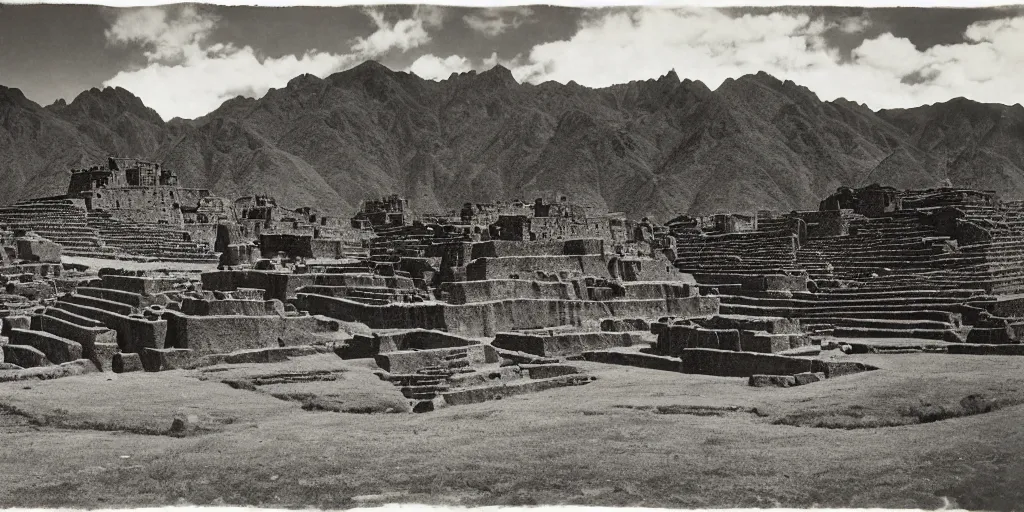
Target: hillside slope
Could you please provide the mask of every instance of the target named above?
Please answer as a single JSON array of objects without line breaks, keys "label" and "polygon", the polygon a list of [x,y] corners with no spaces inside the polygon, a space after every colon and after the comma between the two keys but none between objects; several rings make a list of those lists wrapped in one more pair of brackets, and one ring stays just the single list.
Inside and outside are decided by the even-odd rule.
[{"label": "hillside slope", "polygon": [[91,89],[65,105],[62,101],[44,108],[26,99],[20,90],[0,88],[0,204],[64,191],[68,167],[100,162],[108,153],[153,158],[178,171],[183,183],[229,197],[268,192],[286,204],[313,206],[348,214],[365,198],[396,192],[409,198],[417,211],[428,212],[454,208],[469,201],[565,195],[602,211],[618,211],[664,219],[680,213],[809,209],[838,186],[879,183],[902,187],[930,187],[948,179],[955,185],[996,190],[1008,198],[1024,198],[1024,107],[982,104],[962,99],[912,109],[877,111],[843,99],[825,103],[805,87],[761,73],[728,80],[715,91],[670,72],[661,78],[595,89],[573,83],[518,84],[506,68],[458,74],[438,83],[392,70],[372,61],[322,79],[304,74],[259,99],[234,98],[201,119],[163,121],[137,97],[122,89]]}]

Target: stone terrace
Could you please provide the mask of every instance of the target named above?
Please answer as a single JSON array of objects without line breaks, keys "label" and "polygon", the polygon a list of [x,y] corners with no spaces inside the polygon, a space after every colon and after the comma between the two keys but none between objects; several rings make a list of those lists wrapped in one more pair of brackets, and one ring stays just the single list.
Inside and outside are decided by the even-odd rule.
[{"label": "stone terrace", "polygon": [[[903,192],[903,209],[869,217],[843,209],[840,220],[849,230],[842,233],[801,233],[801,228],[779,229],[807,216],[797,212],[777,219],[761,220],[756,231],[726,234],[677,228],[677,267],[692,274],[704,288],[716,288],[721,297],[723,314],[779,316],[801,320],[809,330],[830,330],[835,336],[875,338],[918,338],[955,342],[1015,342],[1018,317],[991,315],[992,305],[1004,303],[999,297],[1024,291],[1024,210],[1021,203],[997,203],[987,193],[954,189]],[[765,280],[749,279],[749,274],[763,275]]]},{"label": "stone terrace", "polygon": [[89,226],[85,208],[83,202],[69,199],[41,199],[18,203],[12,206],[0,207],[0,227],[5,226],[11,230],[23,229],[32,231],[61,245],[65,254],[76,256],[101,257],[113,257],[122,252],[116,248],[105,246],[97,229]]},{"label": "stone terrace", "polygon": [[206,244],[187,241],[187,233],[159,224],[134,223],[118,220],[103,212],[87,212],[81,200],[59,198],[31,200],[0,208],[0,227],[5,226],[11,230],[23,229],[32,231],[61,245],[65,255],[147,261],[152,260],[186,262],[217,263],[217,257]]}]

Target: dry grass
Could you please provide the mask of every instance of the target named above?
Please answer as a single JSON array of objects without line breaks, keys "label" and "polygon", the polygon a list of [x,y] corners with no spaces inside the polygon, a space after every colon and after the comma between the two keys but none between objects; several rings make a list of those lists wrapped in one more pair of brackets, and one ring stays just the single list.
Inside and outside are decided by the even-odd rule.
[{"label": "dry grass", "polygon": [[[587,386],[564,388],[423,414],[350,414],[303,410],[300,403],[278,400],[265,393],[234,389],[216,380],[201,381],[183,372],[126,376],[111,382],[97,374],[32,384],[32,390],[0,384],[0,401],[31,417],[62,409],[67,420],[41,427],[0,421],[5,447],[0,456],[0,503],[11,506],[133,506],[187,503],[281,506],[353,507],[382,502],[482,505],[570,504],[679,507],[747,506],[937,508],[948,499],[962,508],[1012,510],[1024,501],[1018,478],[1024,469],[1024,406],[1012,405],[1024,388],[1024,358],[916,354],[856,357],[883,370],[792,388],[749,388],[743,379],[696,376],[578,362],[600,378]],[[883,419],[906,416],[921,401],[938,406],[956,405],[972,415],[888,428],[831,429],[777,424],[782,417],[822,417],[827,411],[856,411]],[[103,419],[121,424],[169,426],[173,412],[186,408],[197,414],[234,418],[201,435],[180,438],[94,430],[79,420]],[[224,371],[233,379],[276,370],[272,364]],[[294,361],[298,367],[313,368],[336,364],[318,356]],[[959,403],[967,395],[981,395],[1005,406],[984,412],[989,402]],[[368,369],[363,363],[346,362],[345,378]]]}]

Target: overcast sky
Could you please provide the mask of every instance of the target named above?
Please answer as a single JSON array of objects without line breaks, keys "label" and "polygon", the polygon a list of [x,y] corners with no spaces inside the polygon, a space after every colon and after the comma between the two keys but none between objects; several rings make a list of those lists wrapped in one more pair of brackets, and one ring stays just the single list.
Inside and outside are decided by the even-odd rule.
[{"label": "overcast sky", "polygon": [[323,77],[373,58],[395,70],[411,71],[427,79],[445,79],[453,72],[488,69],[498,63],[510,68],[517,80],[535,83],[551,80],[600,87],[632,80],[656,78],[675,68],[679,77],[700,80],[715,90],[726,78],[761,71],[805,85],[826,101],[842,97],[879,109],[917,106],[963,96],[979,101],[1015,104],[1024,99],[1024,8],[954,9],[770,8],[759,9],[641,8],[579,9],[541,6],[480,9],[429,6],[268,8],[183,5],[129,9],[96,6],[0,5],[0,85],[20,88],[28,98],[45,105],[61,97],[70,102],[79,92],[93,87],[120,86],[133,92],[165,118],[202,116],[236,95],[259,97],[304,72]]}]

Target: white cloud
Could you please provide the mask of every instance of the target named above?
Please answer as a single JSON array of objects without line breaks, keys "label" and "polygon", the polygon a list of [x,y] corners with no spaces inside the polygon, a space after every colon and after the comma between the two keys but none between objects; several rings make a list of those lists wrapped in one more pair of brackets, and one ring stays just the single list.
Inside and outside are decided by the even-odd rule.
[{"label": "white cloud", "polygon": [[[611,10],[582,20],[575,34],[568,39],[536,45],[511,68],[515,78],[535,83],[550,80],[602,87],[625,82],[658,77],[675,68],[682,77],[702,81],[714,90],[728,78],[761,71],[804,85],[828,101],[842,96],[878,108],[909,107],[963,96],[978,100],[1011,104],[1020,102],[1019,70],[1024,66],[1024,17],[972,24],[965,32],[963,43],[918,50],[909,40],[885,34],[866,40],[852,51],[852,59],[843,60],[838,51],[826,44],[825,33],[836,28],[846,33],[863,32],[870,22],[865,18],[852,18],[833,24],[801,14],[777,13],[733,17],[712,9],[667,9],[651,8]],[[499,62],[495,54],[484,65]]]},{"label": "white cloud", "polygon": [[167,20],[167,10],[159,8],[145,8],[124,12],[104,34],[111,43],[140,43],[146,48],[145,55],[150,61],[178,59],[195,56],[186,54],[191,50],[197,49],[197,45],[204,41],[217,22],[217,17],[200,14],[193,6],[185,6],[179,9],[175,19]]},{"label": "white cloud", "polygon": [[[430,38],[425,27],[440,27],[445,14],[440,8],[417,8],[412,18],[389,22],[376,10],[365,10],[377,29],[368,36],[353,41],[351,52],[340,54],[310,50],[302,55],[287,55],[277,58],[264,56],[250,46],[239,47],[223,43],[208,44],[207,39],[218,21],[216,17],[199,12],[191,6],[184,7],[150,8],[123,11],[106,32],[107,41],[112,44],[140,46],[149,64],[139,69],[120,72],[105,82],[104,86],[119,86],[131,91],[167,120],[174,117],[193,118],[204,115],[217,108],[225,101],[236,96],[262,97],[269,89],[283,87],[293,77],[307,73],[322,77],[393,50],[406,51],[426,43]],[[443,61],[450,65],[458,64],[450,58]]]},{"label": "white cloud", "polygon": [[[781,12],[733,17],[715,9],[671,9],[648,7],[585,12],[574,35],[564,40],[545,42],[511,58],[494,53],[489,57],[423,55],[406,69],[425,78],[436,80],[480,66],[486,70],[500,63],[511,70],[516,80],[536,83],[552,80],[596,87],[657,77],[674,68],[681,77],[700,80],[714,90],[728,78],[762,71],[804,85],[826,100],[844,97],[878,108],[909,107],[963,96],[984,102],[1020,103],[1019,71],[1024,65],[1024,17],[974,23],[966,29],[961,43],[918,49],[911,41],[885,33],[863,41],[845,58],[826,42],[836,33],[862,34],[871,26],[868,17],[846,18],[830,22],[799,13]],[[252,48],[208,41],[218,19],[191,7],[146,8],[123,12],[106,33],[109,43],[140,46],[149,63],[142,69],[122,72],[105,83],[131,90],[166,118],[202,116],[236,94],[258,97],[303,72],[324,76],[366,59],[419,48],[431,41],[430,30],[442,27],[447,12],[444,8],[419,6],[408,19],[388,20],[380,10],[366,9],[375,31],[352,41],[351,52],[337,54],[311,50],[303,55],[268,58]],[[468,18],[481,22],[474,29],[492,37],[528,21],[529,9],[506,9],[480,11],[462,19],[473,27]]]},{"label": "white cloud", "polygon": [[353,50],[368,57],[374,57],[382,55],[394,49],[406,51],[424,44],[430,41],[430,37],[424,26],[430,19],[419,19],[415,18],[403,19],[393,23],[388,22],[381,11],[374,9],[367,9],[363,11],[372,19],[378,29],[367,38],[358,38],[353,46]]},{"label": "white cloud", "polygon": [[176,117],[193,118],[204,115],[216,109],[225,101],[239,95],[261,98],[270,88],[284,87],[291,78],[307,73],[322,77],[357,62],[350,56],[311,51],[300,57],[290,55],[279,58],[259,58],[253,49],[247,46],[189,62],[187,65],[169,65],[155,63],[136,71],[121,72],[103,84],[111,87],[120,86],[133,92],[165,119]]},{"label": "white cloud", "polygon": [[861,45],[853,50],[852,57],[860,67],[868,67],[884,71],[892,75],[902,77],[908,75],[921,68],[924,56],[920,53],[909,39],[896,37],[887,33],[874,38],[863,41]]},{"label": "white cloud", "polygon": [[471,62],[467,58],[459,56],[453,55],[446,58],[442,58],[431,54],[427,54],[420,57],[409,66],[407,70],[425,79],[432,80],[441,80],[449,78],[452,73],[460,73],[468,71],[472,69]]},{"label": "white cloud", "polygon": [[524,7],[487,9],[478,13],[465,15],[462,20],[472,29],[489,37],[494,37],[504,32],[510,28],[517,28],[529,20],[533,13],[532,8]]},{"label": "white cloud", "polygon": [[861,33],[868,29],[871,25],[869,17],[865,15],[864,16],[848,17],[840,21],[838,26],[841,31],[848,34],[854,34]]},{"label": "white cloud", "polygon": [[440,28],[447,17],[447,12],[445,7],[436,5],[422,4],[415,7],[413,14],[414,19],[422,20],[425,26],[432,28]]},{"label": "white cloud", "polygon": [[518,54],[511,59],[500,59],[497,52],[493,52],[491,56],[482,60],[483,69],[487,70],[499,65],[503,66],[511,71],[515,79],[520,82],[525,82],[531,77],[538,74],[543,71],[537,64],[532,64],[524,62],[522,55]]}]

